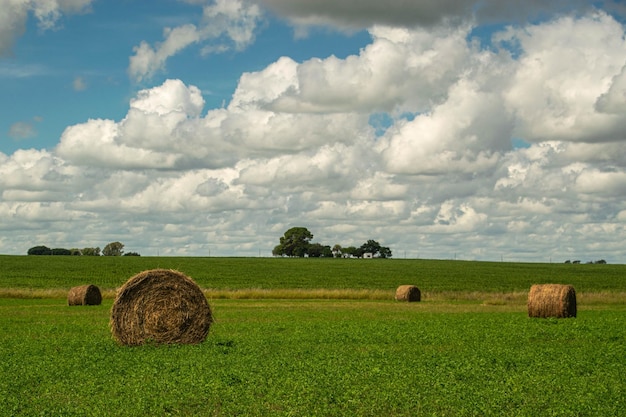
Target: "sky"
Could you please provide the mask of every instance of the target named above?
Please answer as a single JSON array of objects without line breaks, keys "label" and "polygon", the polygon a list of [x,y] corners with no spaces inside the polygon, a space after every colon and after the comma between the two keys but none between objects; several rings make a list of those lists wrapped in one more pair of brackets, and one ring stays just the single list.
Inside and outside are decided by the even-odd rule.
[{"label": "sky", "polygon": [[626,6],[621,1],[533,0],[318,0],[0,0],[0,254],[23,254],[36,245],[67,248],[102,247],[119,240],[126,251],[148,256],[268,256],[289,227],[307,227],[318,244],[358,247],[370,238],[391,249],[395,258],[538,262],[597,261],[626,264]]}]

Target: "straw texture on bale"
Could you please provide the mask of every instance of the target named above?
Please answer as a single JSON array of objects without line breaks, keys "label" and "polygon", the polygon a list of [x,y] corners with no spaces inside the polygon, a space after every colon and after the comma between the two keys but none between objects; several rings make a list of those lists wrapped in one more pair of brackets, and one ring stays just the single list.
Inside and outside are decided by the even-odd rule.
[{"label": "straw texture on bale", "polygon": [[528,316],[534,318],[563,318],[576,317],[577,312],[576,295],[574,287],[570,285],[552,284],[538,284],[532,286],[528,295]]},{"label": "straw texture on bale", "polygon": [[395,298],[397,301],[418,302],[421,300],[421,293],[418,287],[411,285],[400,285],[396,291]]},{"label": "straw texture on bale", "polygon": [[89,305],[100,305],[102,301],[102,296],[100,291],[98,287],[94,285],[84,285],[71,288],[68,293],[68,306]]},{"label": "straw texture on bale", "polygon": [[196,344],[205,340],[213,320],[211,310],[206,298],[196,283],[184,274],[175,270],[155,269],[142,272],[132,277],[118,290],[111,312],[110,325],[113,337],[122,345],[134,346],[146,343],[167,344]]}]

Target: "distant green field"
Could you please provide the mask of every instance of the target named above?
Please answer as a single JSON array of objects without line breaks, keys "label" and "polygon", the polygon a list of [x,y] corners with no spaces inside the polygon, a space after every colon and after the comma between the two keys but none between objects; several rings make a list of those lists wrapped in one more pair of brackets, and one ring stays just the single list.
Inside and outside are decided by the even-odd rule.
[{"label": "distant green field", "polygon": [[564,283],[573,285],[578,292],[626,292],[626,265],[512,263],[392,259],[329,259],[156,257],[0,256],[0,288],[33,289],[63,289],[88,283],[97,285],[102,289],[113,289],[119,287],[130,277],[146,269],[159,268],[176,269],[193,278],[202,288],[223,289],[245,289],[249,288],[272,289],[364,289],[393,291],[398,285],[412,284],[427,292],[525,292],[535,283]]}]

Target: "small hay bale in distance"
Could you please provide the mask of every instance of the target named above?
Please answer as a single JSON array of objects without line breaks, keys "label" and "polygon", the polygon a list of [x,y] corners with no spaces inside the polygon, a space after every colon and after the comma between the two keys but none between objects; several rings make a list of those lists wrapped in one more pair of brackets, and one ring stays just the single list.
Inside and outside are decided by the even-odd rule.
[{"label": "small hay bale in distance", "polygon": [[554,284],[537,284],[531,286],[528,296],[528,316],[532,318],[563,318],[576,317],[577,312],[576,295],[574,287],[570,285]]},{"label": "small hay bale in distance", "polygon": [[68,306],[91,305],[100,305],[102,301],[102,296],[100,291],[98,287],[90,284],[91,285],[86,285],[78,286],[71,288],[68,293]]},{"label": "small hay bale in distance", "polygon": [[147,343],[164,344],[198,344],[206,339],[210,326],[213,321],[211,309],[202,291],[192,279],[179,271],[160,269],[154,269],[142,272],[130,278],[118,291],[111,311],[110,324],[113,337],[122,345],[135,346]]},{"label": "small hay bale in distance", "polygon": [[421,293],[418,287],[411,285],[402,285],[397,288],[395,296],[395,300],[400,301],[413,302],[417,302],[421,301]]}]

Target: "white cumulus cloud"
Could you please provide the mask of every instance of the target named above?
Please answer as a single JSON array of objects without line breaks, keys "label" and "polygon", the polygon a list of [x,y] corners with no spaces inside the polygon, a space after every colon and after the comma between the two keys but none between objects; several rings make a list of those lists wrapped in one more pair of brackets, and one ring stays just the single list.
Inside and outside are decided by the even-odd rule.
[{"label": "white cumulus cloud", "polygon": [[231,47],[240,50],[248,46],[254,39],[257,26],[262,18],[262,11],[257,5],[245,0],[214,0],[203,6],[203,16],[200,25],[186,24],[172,28],[168,27],[163,30],[163,41],[155,43],[152,47],[148,41],[141,41],[139,45],[134,48],[134,53],[129,60],[128,72],[132,79],[139,81],[151,78],[155,73],[164,69],[167,60],[192,44],[200,43],[204,45],[202,49],[202,55],[214,52],[223,52]]},{"label": "white cumulus cloud", "polygon": [[39,27],[43,30],[51,29],[55,27],[60,17],[65,14],[79,13],[88,9],[93,0],[1,0],[0,5],[0,56],[10,53],[15,40],[24,33],[27,19],[30,13],[37,19]]}]

